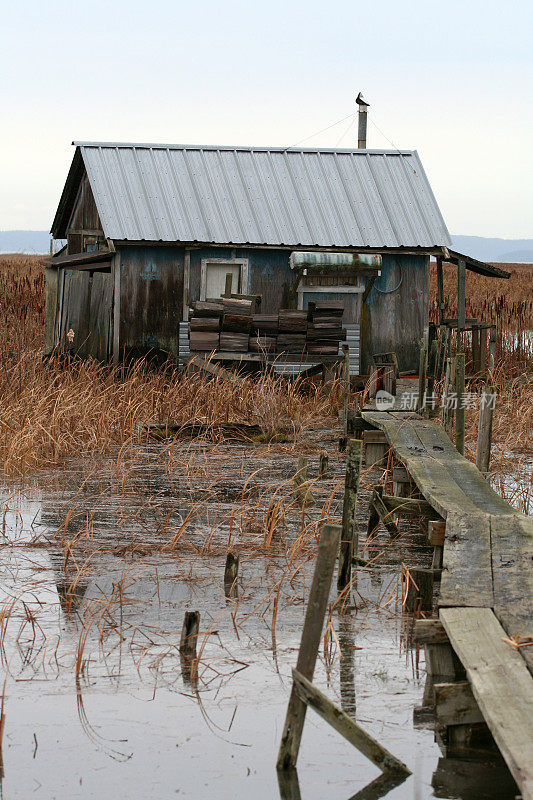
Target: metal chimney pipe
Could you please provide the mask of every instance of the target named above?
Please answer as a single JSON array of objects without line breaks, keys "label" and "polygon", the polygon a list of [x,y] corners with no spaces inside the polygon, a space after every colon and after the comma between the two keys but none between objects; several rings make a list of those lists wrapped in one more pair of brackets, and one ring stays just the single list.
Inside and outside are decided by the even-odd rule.
[{"label": "metal chimney pipe", "polygon": [[367,143],[367,109],[370,105],[364,99],[360,91],[355,101],[359,107],[358,124],[358,149],[366,149]]},{"label": "metal chimney pipe", "polygon": [[358,149],[366,149],[367,143],[367,105],[359,105],[358,124]]}]

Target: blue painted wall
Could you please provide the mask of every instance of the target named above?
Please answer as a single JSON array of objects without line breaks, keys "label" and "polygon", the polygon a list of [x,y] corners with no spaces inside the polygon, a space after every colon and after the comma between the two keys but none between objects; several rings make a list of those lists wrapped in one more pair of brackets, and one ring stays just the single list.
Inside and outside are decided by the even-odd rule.
[{"label": "blue painted wall", "polygon": [[383,255],[381,275],[376,281],[367,299],[366,306],[361,312],[362,372],[368,372],[371,366],[373,354],[393,351],[397,354],[400,371],[418,370],[420,339],[427,333],[429,309],[429,257],[414,255]]}]

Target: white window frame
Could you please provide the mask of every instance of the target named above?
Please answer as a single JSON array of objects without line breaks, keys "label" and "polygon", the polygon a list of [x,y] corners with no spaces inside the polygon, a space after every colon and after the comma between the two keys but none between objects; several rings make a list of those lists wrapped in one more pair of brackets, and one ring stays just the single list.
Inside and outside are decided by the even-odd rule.
[{"label": "white window frame", "polygon": [[205,301],[206,297],[207,271],[208,264],[225,264],[229,266],[240,265],[240,278],[241,294],[248,294],[249,274],[249,260],[245,258],[203,258],[201,262],[200,300]]}]

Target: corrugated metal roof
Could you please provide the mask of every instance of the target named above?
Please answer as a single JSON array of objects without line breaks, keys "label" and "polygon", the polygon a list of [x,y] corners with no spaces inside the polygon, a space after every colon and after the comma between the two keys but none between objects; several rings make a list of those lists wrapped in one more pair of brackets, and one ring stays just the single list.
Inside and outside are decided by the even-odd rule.
[{"label": "corrugated metal roof", "polygon": [[77,142],[87,171],[105,235],[113,240],[248,244],[278,246],[341,247],[429,247],[451,245],[450,237],[416,151],[292,149]]}]

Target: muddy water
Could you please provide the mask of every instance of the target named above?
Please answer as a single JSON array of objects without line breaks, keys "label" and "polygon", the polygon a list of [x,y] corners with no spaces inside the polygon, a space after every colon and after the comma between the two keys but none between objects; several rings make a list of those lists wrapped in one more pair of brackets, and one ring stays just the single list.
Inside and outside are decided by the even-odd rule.
[{"label": "muddy water", "polygon": [[[291,508],[278,523],[282,538],[265,550],[257,505],[294,473],[294,453],[252,454],[240,446],[171,453],[152,448],[121,462],[80,461],[25,485],[9,484],[3,495],[3,538],[0,578],[2,608],[13,607],[2,627],[2,665],[6,674],[3,798],[168,798],[336,799],[383,797],[378,790],[362,791],[380,774],[376,768],[309,711],[298,764],[299,786],[278,787],[275,763],[301,632],[304,608],[312,573],[314,536],[296,556],[293,545],[302,526],[301,511]],[[360,570],[349,608],[331,614],[333,633],[321,650],[315,684],[411,768],[413,775],[385,795],[391,798],[512,798],[517,794],[507,773],[492,762],[479,764],[442,758],[432,730],[413,726],[413,708],[421,703],[425,677],[423,659],[408,642],[412,619],[400,611],[397,600],[400,562],[426,563],[430,555],[412,530],[398,546],[388,547],[386,534],[380,535],[368,554],[384,553],[373,570]],[[180,658],[178,647],[184,610],[200,610],[199,663],[196,677]],[[332,449],[329,479],[314,487],[315,504],[305,524],[318,519],[327,497],[335,514],[342,463]],[[224,597],[223,575],[228,539],[241,555],[237,600]],[[181,530],[192,507],[196,509],[172,553],[160,549]],[[253,470],[263,470],[251,486],[249,476]]]}]

